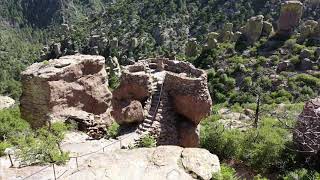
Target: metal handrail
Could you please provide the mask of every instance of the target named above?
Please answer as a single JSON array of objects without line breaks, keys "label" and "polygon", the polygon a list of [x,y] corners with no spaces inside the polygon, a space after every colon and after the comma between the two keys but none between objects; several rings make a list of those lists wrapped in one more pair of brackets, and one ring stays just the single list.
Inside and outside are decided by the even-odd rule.
[{"label": "metal handrail", "polygon": [[[88,155],[97,153],[102,150],[103,152],[105,148],[110,146],[116,143],[121,142],[121,141],[130,137],[134,135],[135,134],[131,134],[121,139],[115,141],[95,151],[80,155],[72,157],[70,157],[70,159],[75,158],[75,159],[86,156]],[[36,172],[29,175],[22,179],[24,179],[24,180],[29,178],[37,174],[38,174],[43,171],[49,167],[51,166],[49,165],[46,166],[38,171],[36,171]],[[60,175],[57,179],[59,178],[66,173],[66,171]]]},{"label": "metal handrail", "polygon": [[162,82],[159,96],[156,108],[152,118],[152,120],[153,122],[157,114],[161,100],[162,93],[163,89],[164,82]]}]

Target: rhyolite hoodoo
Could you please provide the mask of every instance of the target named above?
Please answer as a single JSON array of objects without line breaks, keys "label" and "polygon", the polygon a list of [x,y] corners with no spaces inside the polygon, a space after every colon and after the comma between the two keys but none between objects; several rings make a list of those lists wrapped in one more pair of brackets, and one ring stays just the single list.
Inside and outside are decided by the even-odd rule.
[{"label": "rhyolite hoodoo", "polygon": [[120,86],[113,92],[113,109],[112,114],[118,123],[124,125],[130,125],[139,124],[136,133],[138,134],[137,138],[147,134],[155,136],[157,140],[158,145],[178,145],[186,147],[195,147],[199,145],[199,124],[201,120],[209,114],[212,103],[207,86],[207,76],[205,71],[196,68],[189,63],[180,61],[171,60],[163,58],[156,58],[152,59],[141,60],[133,65],[126,66],[122,73]]}]

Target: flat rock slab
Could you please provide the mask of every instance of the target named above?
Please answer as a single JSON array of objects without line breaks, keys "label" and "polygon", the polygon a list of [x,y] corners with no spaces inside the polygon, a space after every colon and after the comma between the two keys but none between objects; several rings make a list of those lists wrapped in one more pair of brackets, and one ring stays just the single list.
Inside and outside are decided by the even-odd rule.
[{"label": "flat rock slab", "polygon": [[[100,151],[84,156],[78,158],[79,167],[77,168],[75,159],[71,159],[65,166],[55,166],[56,174],[60,179],[75,180],[84,180],[88,179],[95,180],[107,179],[116,180],[164,180],[186,180],[199,179],[208,180],[212,178],[212,173],[220,172],[220,164],[217,156],[204,149],[196,148],[183,148],[176,146],[161,146],[154,148],[144,148],[128,150],[129,149],[119,149],[119,146],[114,146],[106,149],[104,152]],[[5,179],[12,180],[23,179],[34,173],[39,171],[45,167],[41,166],[32,166],[21,168],[9,168],[10,164],[8,158],[2,157],[0,160],[0,179]],[[90,152],[100,148],[97,144],[98,140],[84,142],[85,135],[78,135],[70,133],[63,143],[63,149],[69,149],[73,155],[76,151],[81,154],[84,153],[80,149],[86,149]],[[49,167],[40,172],[35,174],[27,179],[45,180],[50,179],[54,179],[52,166]],[[106,140],[102,144],[114,142]],[[96,148],[89,151],[88,147]],[[82,147],[78,146],[80,142]]]}]

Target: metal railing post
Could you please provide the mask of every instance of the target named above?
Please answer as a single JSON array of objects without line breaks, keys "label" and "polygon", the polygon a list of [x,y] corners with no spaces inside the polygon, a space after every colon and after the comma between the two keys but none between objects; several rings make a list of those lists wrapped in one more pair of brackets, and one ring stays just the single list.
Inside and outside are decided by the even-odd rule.
[{"label": "metal railing post", "polygon": [[56,177],[55,166],[53,162],[52,166],[53,164],[52,168],[53,166],[54,179],[57,180]]},{"label": "metal railing post", "polygon": [[11,166],[9,167],[13,167],[14,166],[12,158],[10,153],[9,152],[8,156],[10,160]]}]

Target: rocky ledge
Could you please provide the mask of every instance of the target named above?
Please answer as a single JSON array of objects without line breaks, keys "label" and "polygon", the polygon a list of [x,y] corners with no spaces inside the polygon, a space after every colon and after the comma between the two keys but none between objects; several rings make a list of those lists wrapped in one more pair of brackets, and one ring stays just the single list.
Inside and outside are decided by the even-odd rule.
[{"label": "rocky ledge", "polygon": [[[111,149],[104,152],[100,151],[87,156],[79,157],[78,160],[79,167],[77,168],[75,159],[71,159],[65,166],[56,166],[56,173],[60,179],[103,179],[122,180],[126,179],[135,180],[164,180],[191,180],[195,179],[208,180],[212,178],[212,173],[220,173],[220,163],[217,156],[204,149],[196,148],[183,148],[176,146],[161,146],[154,148],[144,148],[128,150],[120,149],[113,147]],[[41,166],[31,166],[20,168],[9,168],[9,160],[1,159],[4,162],[0,166],[4,171],[4,177],[8,177],[13,180],[22,179],[35,172],[37,172],[44,168]],[[37,179],[41,180],[53,178],[53,173],[52,168],[48,168],[34,175],[29,179]]]}]

